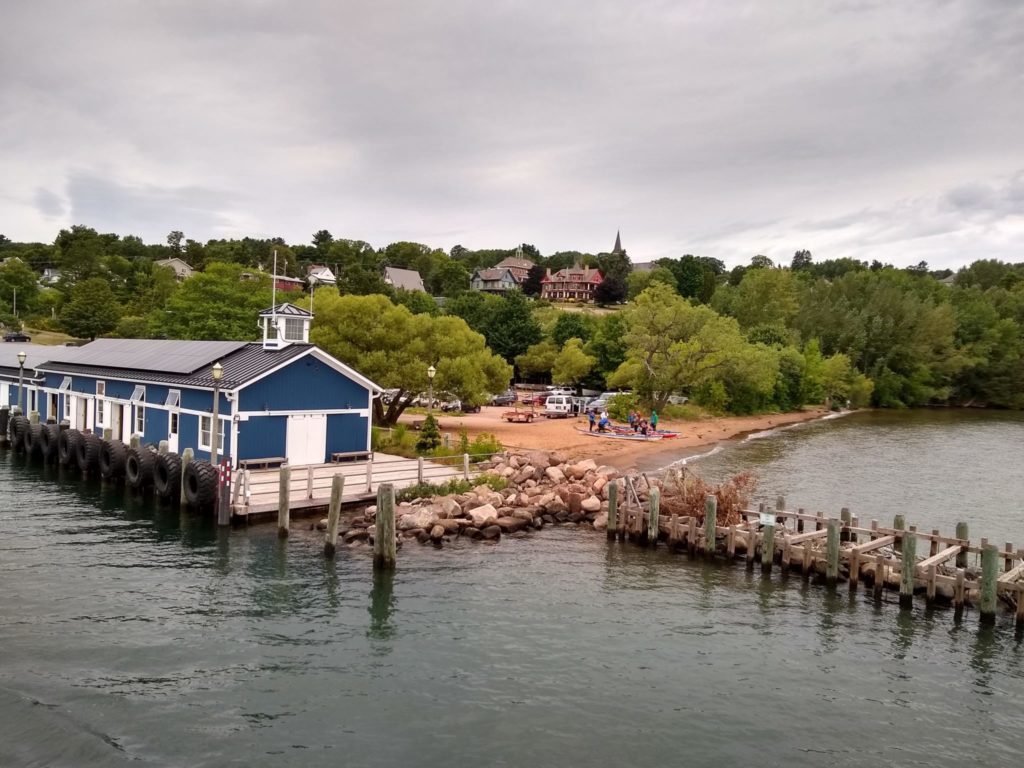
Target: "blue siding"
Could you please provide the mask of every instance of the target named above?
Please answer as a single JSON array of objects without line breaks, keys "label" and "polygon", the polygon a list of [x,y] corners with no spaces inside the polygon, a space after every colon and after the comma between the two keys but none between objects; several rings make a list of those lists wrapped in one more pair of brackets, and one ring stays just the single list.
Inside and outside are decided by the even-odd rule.
[{"label": "blue siding", "polygon": [[238,459],[246,459],[276,456],[285,456],[286,446],[287,416],[271,416],[267,417],[252,417],[247,421],[238,424],[238,436],[239,448]]},{"label": "blue siding", "polygon": [[145,414],[145,430],[143,435],[142,442],[157,445],[163,440],[168,439],[169,416],[169,412],[165,410],[161,410],[147,407]]},{"label": "blue siding", "polygon": [[314,357],[308,355],[295,361],[283,369],[243,389],[240,394],[240,410],[247,411],[288,410],[304,410],[309,411],[339,409],[361,409],[369,407],[369,390]]},{"label": "blue siding", "polygon": [[368,418],[352,414],[336,414],[327,416],[327,456],[334,452],[365,450],[369,449],[367,424]]},{"label": "blue siding", "polygon": [[[184,451],[185,447],[191,447],[196,458],[210,461],[211,455],[209,450],[199,448],[199,416],[194,414],[181,413],[179,420],[179,453]],[[224,449],[219,455],[220,459],[232,456],[230,419],[220,418]]]}]

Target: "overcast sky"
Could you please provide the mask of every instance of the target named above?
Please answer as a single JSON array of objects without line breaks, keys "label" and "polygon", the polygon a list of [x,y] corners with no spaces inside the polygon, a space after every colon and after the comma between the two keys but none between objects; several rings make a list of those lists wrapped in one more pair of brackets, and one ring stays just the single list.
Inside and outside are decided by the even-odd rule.
[{"label": "overcast sky", "polygon": [[984,257],[1024,262],[1024,3],[1017,0],[736,2],[550,0],[546,2],[342,0],[272,2],[255,0],[5,1],[0,62],[0,232],[15,240],[52,241],[60,228],[77,223],[161,243],[176,228],[192,239],[269,235],[304,244],[319,229],[382,246],[397,239],[481,249],[533,242],[545,255],[560,250],[607,251],[618,228],[634,262],[693,253],[743,264],[758,252],[787,264],[796,249],[810,249],[816,260],[843,257],[950,268]]}]

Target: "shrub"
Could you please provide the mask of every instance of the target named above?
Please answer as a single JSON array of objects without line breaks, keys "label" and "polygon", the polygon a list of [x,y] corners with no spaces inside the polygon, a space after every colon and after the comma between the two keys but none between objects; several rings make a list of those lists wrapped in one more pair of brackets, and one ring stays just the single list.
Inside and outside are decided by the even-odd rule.
[{"label": "shrub", "polygon": [[419,438],[416,444],[416,449],[421,453],[428,453],[438,448],[441,442],[440,432],[437,423],[432,414],[428,414],[422,425]]},{"label": "shrub", "polygon": [[485,474],[468,480],[461,478],[454,478],[442,483],[421,483],[401,489],[396,495],[396,501],[411,501],[416,499],[465,493],[480,485],[486,485],[497,492],[508,488],[508,479],[492,474]]},{"label": "shrub", "polygon": [[667,404],[660,413],[664,420],[683,421],[695,421],[708,418],[709,416],[703,409],[696,405],[688,403],[680,405]]}]

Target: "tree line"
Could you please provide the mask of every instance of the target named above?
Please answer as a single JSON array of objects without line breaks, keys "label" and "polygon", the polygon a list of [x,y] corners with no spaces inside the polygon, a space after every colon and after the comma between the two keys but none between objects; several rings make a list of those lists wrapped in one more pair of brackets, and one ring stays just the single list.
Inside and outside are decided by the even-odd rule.
[{"label": "tree line", "polygon": [[[956,272],[930,270],[924,263],[905,269],[846,258],[816,262],[808,251],[797,251],[787,266],[760,255],[730,270],[718,259],[688,255],[634,269],[626,253],[589,254],[571,251],[542,256],[533,245],[473,251],[457,246],[448,251],[403,241],[377,249],[360,240],[335,239],[326,229],[314,234],[309,245],[289,245],[279,238],[195,242],[174,231],[159,246],[78,226],[60,232],[53,244],[15,243],[0,235],[0,323],[63,331],[81,339],[105,335],[139,338],[256,339],[256,314],[271,303],[270,267],[276,249],[279,273],[301,278],[310,264],[326,264],[338,275],[338,287],[277,296],[314,308],[313,340],[384,385],[402,392],[395,407],[379,404],[382,420],[394,420],[406,401],[426,388],[425,371],[432,364],[439,371],[435,385],[475,405],[513,378],[632,390],[648,405],[662,408],[675,393],[713,412],[742,413],[789,409],[824,401],[888,407],[957,404],[1024,408],[1024,265],[982,259]],[[575,263],[598,266],[610,286],[598,299],[613,309],[563,308],[535,299],[542,273]],[[500,297],[469,291],[469,274],[518,253],[536,262],[523,291]],[[417,270],[429,293],[394,290],[382,281],[385,265]],[[180,284],[171,271],[154,263],[175,255],[198,271]],[[60,270],[48,285],[39,283],[46,268]]]}]

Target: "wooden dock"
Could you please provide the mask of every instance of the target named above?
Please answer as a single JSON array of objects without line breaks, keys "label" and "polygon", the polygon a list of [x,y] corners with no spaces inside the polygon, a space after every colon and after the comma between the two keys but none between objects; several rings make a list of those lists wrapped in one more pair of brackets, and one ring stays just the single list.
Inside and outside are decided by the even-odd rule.
[{"label": "wooden dock", "polygon": [[[291,466],[288,475],[288,503],[290,512],[311,512],[316,509],[327,508],[330,502],[333,478],[340,475],[345,478],[342,505],[365,504],[373,503],[378,489],[386,483],[398,490],[420,483],[439,484],[455,478],[469,479],[479,473],[468,455],[454,457],[451,464],[438,460],[411,459],[376,452],[369,460],[296,466]],[[281,495],[281,468],[255,470],[249,469],[239,470],[232,481],[231,500],[232,517],[244,519],[278,515]]]},{"label": "wooden dock", "polygon": [[782,573],[800,572],[805,579],[816,576],[831,586],[845,580],[852,592],[863,582],[880,599],[886,590],[899,592],[900,607],[911,608],[916,595],[925,599],[928,604],[949,604],[959,611],[966,605],[978,606],[982,623],[994,623],[1000,602],[1015,614],[1018,626],[1024,625],[1024,551],[1007,542],[1000,548],[984,539],[975,545],[968,539],[967,524],[960,523],[954,536],[907,527],[898,514],[889,528],[872,519],[865,527],[844,508],[839,519],[787,509],[781,498],[774,509],[743,509],[740,524],[717,526],[715,497],[709,495],[704,518],[674,515],[666,519],[658,513],[658,495],[652,492],[646,504],[628,503],[617,509],[609,508],[608,538],[654,546],[661,540],[671,548],[710,558],[744,559],[750,569],[758,563],[766,575],[777,565]]}]

